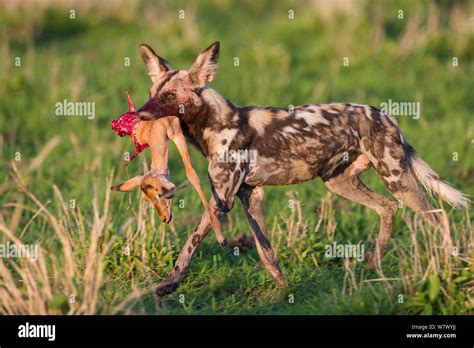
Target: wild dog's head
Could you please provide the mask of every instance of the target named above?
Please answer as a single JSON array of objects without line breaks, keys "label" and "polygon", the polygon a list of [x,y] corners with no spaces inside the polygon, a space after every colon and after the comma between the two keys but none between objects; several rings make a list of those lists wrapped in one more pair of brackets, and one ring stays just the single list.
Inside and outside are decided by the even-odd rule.
[{"label": "wild dog's head", "polygon": [[150,90],[150,96],[148,101],[138,111],[139,118],[143,120],[154,120],[162,117],[174,115],[180,117],[184,115],[191,115],[198,111],[203,103],[200,95],[202,90],[207,84],[213,80],[217,67],[220,46],[219,42],[215,42],[200,54],[189,70],[175,70],[162,58],[155,53],[152,48],[145,44],[140,45],[140,53],[145,64],[149,75],[153,81],[153,85]]},{"label": "wild dog's head", "polygon": [[169,224],[172,220],[172,198],[175,193],[175,186],[166,176],[158,174],[152,171],[143,176],[137,176],[126,181],[121,184],[111,187],[113,191],[127,192],[137,187],[140,187],[144,199],[153,204],[160,217],[161,221]]}]

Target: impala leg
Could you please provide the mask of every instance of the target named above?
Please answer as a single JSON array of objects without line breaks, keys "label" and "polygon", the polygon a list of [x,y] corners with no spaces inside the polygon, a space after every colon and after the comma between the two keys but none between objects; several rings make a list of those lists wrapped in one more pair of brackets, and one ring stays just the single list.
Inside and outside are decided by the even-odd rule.
[{"label": "impala leg", "polygon": [[173,133],[171,137],[181,155],[185,167],[186,175],[188,179],[198,194],[204,206],[206,211],[210,218],[210,223],[216,235],[217,240],[221,246],[226,246],[226,241],[225,237],[222,232],[221,226],[217,217],[213,213],[209,205],[201,187],[199,178],[194,169],[191,163],[191,160],[187,146],[185,138],[179,125],[179,120],[178,124],[173,127]]}]

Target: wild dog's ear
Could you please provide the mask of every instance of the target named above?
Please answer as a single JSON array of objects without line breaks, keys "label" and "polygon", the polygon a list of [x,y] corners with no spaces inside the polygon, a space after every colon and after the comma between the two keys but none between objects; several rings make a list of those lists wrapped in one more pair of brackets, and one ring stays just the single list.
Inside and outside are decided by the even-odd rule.
[{"label": "wild dog's ear", "polygon": [[161,75],[168,71],[172,69],[168,62],[162,58],[157,55],[151,47],[145,44],[141,44],[139,48],[140,53],[143,60],[146,66],[147,71],[149,75],[154,83],[160,79]]},{"label": "wild dog's ear", "polygon": [[141,184],[143,176],[137,176],[135,177],[130,179],[126,181],[121,184],[117,185],[111,187],[111,190],[114,191],[126,192],[131,190],[136,187],[137,187]]},{"label": "wild dog's ear", "polygon": [[217,69],[217,62],[219,57],[220,47],[220,42],[216,42],[212,44],[198,56],[196,60],[193,64],[189,71],[189,73],[193,81],[194,81],[200,86],[204,86],[208,83],[212,81],[214,76]]}]

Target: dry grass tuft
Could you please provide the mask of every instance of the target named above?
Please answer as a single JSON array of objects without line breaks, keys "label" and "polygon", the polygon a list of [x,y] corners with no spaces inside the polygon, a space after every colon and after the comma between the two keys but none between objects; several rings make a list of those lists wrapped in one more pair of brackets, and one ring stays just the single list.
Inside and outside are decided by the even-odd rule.
[{"label": "dry grass tuft", "polygon": [[[36,250],[34,257],[0,258],[0,314],[40,314],[94,314],[110,310],[99,305],[99,294],[104,282],[104,260],[113,241],[107,233],[110,198],[109,190],[106,190],[105,197],[101,208],[98,201],[96,186],[94,184],[94,195],[92,203],[92,222],[89,230],[83,222],[84,218],[79,209],[70,209],[65,203],[59,189],[53,185],[55,197],[60,207],[57,212],[53,212],[32,193],[26,187],[25,180],[18,171],[14,169],[14,178],[17,183],[24,183],[20,187],[25,195],[36,205],[37,210],[19,237],[15,236],[14,229],[1,222],[0,230],[3,234],[3,243],[19,249],[27,245],[22,237],[27,233],[28,226],[35,219],[42,218],[46,227],[45,231],[55,232],[43,240],[37,240],[31,244]],[[111,175],[107,181],[106,187],[111,186]],[[16,209],[24,207],[16,205]]]}]

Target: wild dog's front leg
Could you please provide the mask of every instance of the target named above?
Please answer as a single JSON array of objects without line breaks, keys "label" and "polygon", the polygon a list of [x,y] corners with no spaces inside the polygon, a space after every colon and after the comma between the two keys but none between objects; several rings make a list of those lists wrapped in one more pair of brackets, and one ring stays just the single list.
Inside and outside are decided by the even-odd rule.
[{"label": "wild dog's front leg", "polygon": [[208,170],[212,193],[219,209],[225,213],[229,211],[233,208],[235,196],[240,187],[247,172],[245,163],[238,158],[233,162],[220,162],[218,156],[213,156],[209,163]]},{"label": "wild dog's front leg", "polygon": [[[156,288],[156,295],[161,296],[174,292],[182,281],[189,266],[194,253],[202,241],[207,235],[211,227],[209,217],[209,215],[205,212],[202,216],[200,222],[195,231],[188,239],[181,251],[175,263],[174,268],[166,280],[162,281]],[[222,213],[218,209],[214,199],[211,199],[210,206],[215,216],[220,217]]]},{"label": "wild dog's front leg", "polygon": [[252,187],[245,184],[240,187],[240,188],[237,194],[242,202],[248,220],[253,232],[257,250],[264,267],[271,275],[280,286],[287,286],[287,282],[280,269],[277,258],[266,235],[267,233],[267,227],[263,210],[263,201],[264,191],[262,187]]},{"label": "wild dog's front leg", "polygon": [[[234,204],[235,193],[237,192],[242,182],[245,173],[243,164],[232,163],[230,164],[221,164],[211,161],[209,168],[209,176],[210,176],[213,195],[209,204],[213,213],[218,219],[224,213],[230,211]],[[178,286],[184,277],[184,275],[190,264],[193,254],[209,231],[210,225],[209,215],[204,213],[196,230],[188,239],[185,245],[179,255],[174,268],[168,278],[159,284],[156,290],[157,295],[161,296],[175,291]]]}]

